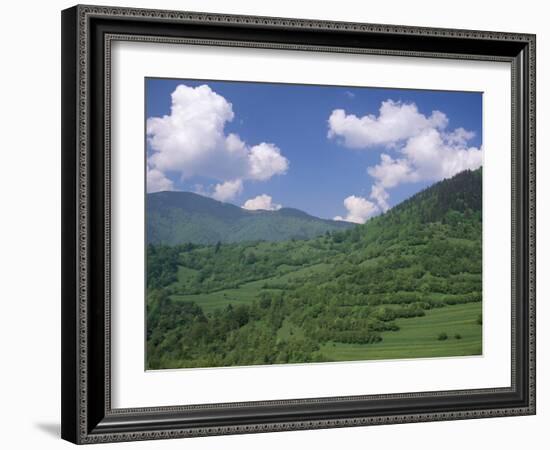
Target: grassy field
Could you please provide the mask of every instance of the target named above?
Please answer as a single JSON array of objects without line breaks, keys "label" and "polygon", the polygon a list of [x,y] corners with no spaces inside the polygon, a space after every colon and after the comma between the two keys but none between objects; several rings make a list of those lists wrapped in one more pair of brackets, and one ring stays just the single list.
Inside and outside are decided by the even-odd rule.
[{"label": "grassy field", "polygon": [[251,303],[255,299],[267,280],[260,280],[243,284],[240,288],[234,289],[227,289],[220,291],[207,294],[187,295],[173,295],[171,299],[185,301],[195,301],[207,315],[216,309],[220,309],[225,307],[230,304],[234,306]]},{"label": "grassy field", "polygon": [[[336,361],[431,357],[475,355],[480,355],[482,351],[482,327],[477,322],[482,306],[481,302],[459,305],[448,306],[426,311],[426,315],[422,317],[408,318],[395,320],[401,329],[396,332],[382,332],[383,342],[371,345],[361,345],[337,343],[328,343],[321,348],[321,352],[330,359]],[[445,340],[438,340],[439,333],[445,333],[449,337]],[[460,334],[460,339],[455,338],[456,334]]]},{"label": "grassy field", "polygon": [[[298,268],[289,266],[282,268],[283,274],[278,276],[250,282],[242,284],[239,288],[223,290],[206,294],[186,295],[172,295],[171,298],[175,300],[186,301],[195,301],[207,315],[216,309],[223,308],[230,304],[234,306],[242,304],[249,304],[253,302],[261,291],[267,292],[278,290],[268,286],[275,286],[299,279],[310,274],[320,272],[331,267],[327,264],[321,263],[315,265]],[[195,270],[180,266],[178,273],[178,282],[184,282],[186,276],[194,275]]]}]

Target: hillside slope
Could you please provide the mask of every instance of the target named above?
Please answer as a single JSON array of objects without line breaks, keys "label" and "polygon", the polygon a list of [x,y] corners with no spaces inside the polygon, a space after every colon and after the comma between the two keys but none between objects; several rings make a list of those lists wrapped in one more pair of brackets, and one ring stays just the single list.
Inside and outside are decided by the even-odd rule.
[{"label": "hillside slope", "polygon": [[482,240],[482,170],[464,172],[435,184],[365,224],[302,241],[233,243],[213,246],[191,245],[172,247],[149,247],[148,254],[148,367],[153,368],[215,366],[439,356],[472,355],[481,354]]}]

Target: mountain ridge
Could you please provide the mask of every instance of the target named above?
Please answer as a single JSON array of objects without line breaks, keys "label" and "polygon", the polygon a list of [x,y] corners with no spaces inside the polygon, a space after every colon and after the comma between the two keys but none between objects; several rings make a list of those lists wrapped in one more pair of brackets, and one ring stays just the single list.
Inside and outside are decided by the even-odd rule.
[{"label": "mountain ridge", "polygon": [[356,225],[352,223],[319,218],[295,208],[282,208],[278,210],[248,210],[229,203],[225,203],[195,193],[183,191],[163,191],[147,194],[147,243],[174,245],[189,242],[203,244],[213,244],[217,242],[235,242],[263,240],[268,241],[278,241],[294,239],[309,239],[331,231],[346,230]]}]

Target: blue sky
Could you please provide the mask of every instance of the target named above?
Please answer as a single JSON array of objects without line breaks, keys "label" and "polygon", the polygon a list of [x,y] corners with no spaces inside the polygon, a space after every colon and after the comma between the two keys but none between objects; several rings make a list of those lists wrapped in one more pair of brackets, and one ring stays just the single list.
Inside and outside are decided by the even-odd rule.
[{"label": "blue sky", "polygon": [[[323,86],[262,83],[146,78],[146,95],[148,187],[149,192],[167,189],[196,192],[251,209],[275,209],[281,206],[297,208],[315,216],[362,222],[396,204],[436,181],[468,168],[480,167],[482,156],[482,93]],[[171,97],[180,85],[179,95]]]}]

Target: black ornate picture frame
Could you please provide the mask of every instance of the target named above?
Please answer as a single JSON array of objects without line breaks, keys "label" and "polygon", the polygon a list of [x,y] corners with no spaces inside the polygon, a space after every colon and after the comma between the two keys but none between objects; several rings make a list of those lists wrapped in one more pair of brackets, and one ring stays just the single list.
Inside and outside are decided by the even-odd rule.
[{"label": "black ornate picture frame", "polygon": [[[535,414],[535,35],[524,34],[275,18],[91,6],[76,6],[62,12],[62,438],[78,444],[153,439],[447,420]],[[512,336],[510,347],[512,365],[510,386],[481,389],[262,401],[117,409],[111,407],[111,314],[110,153],[111,44],[115,41],[138,41],[162,44],[187,44],[343,53],[507,62],[511,64],[512,208],[510,214],[512,225]]]}]

